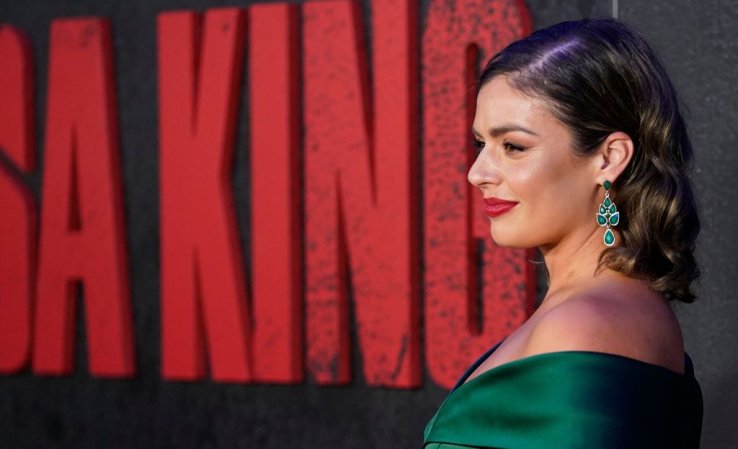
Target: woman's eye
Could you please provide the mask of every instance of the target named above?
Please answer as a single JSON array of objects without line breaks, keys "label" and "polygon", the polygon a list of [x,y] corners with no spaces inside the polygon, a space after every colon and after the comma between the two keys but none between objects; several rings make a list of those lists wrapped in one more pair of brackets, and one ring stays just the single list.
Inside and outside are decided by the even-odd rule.
[{"label": "woman's eye", "polygon": [[511,152],[521,152],[525,150],[526,149],[522,147],[514,144],[510,142],[504,142],[504,147],[506,151]]},{"label": "woman's eye", "polygon": [[472,143],[473,147],[475,148],[477,153],[478,153],[483,149],[485,145],[484,141],[482,141],[474,139]]}]

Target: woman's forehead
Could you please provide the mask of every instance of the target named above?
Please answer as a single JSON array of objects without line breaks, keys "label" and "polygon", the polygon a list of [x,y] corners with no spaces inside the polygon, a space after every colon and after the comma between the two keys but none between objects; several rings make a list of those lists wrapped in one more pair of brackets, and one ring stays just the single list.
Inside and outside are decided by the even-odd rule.
[{"label": "woman's forehead", "polygon": [[504,123],[514,123],[522,127],[531,128],[550,126],[558,122],[549,109],[546,103],[539,98],[528,95],[516,88],[512,87],[505,76],[497,76],[486,83],[480,88],[477,98],[477,107],[474,122],[474,129],[479,133],[484,132],[488,129],[497,127]]}]

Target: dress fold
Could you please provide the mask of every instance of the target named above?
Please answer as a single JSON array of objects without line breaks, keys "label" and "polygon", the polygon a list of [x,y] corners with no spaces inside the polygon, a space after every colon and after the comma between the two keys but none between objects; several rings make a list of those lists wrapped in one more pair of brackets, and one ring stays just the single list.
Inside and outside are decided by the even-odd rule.
[{"label": "dress fold", "polygon": [[676,448],[699,449],[703,408],[701,388],[695,378],[691,360],[685,352],[685,372],[681,374],[660,366],[619,355],[587,351],[566,351],[538,354],[499,365],[465,382],[471,374],[502,342],[484,354],[465,372],[426,427],[424,449],[461,448],[544,449]]}]

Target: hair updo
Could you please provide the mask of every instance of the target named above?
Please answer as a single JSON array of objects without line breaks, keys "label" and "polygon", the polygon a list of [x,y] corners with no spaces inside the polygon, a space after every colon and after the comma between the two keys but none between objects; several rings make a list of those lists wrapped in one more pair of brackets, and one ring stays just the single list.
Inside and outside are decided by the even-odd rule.
[{"label": "hair updo", "polygon": [[695,299],[689,285],[700,275],[693,253],[700,225],[692,187],[687,173],[693,158],[693,151],[674,87],[652,48],[636,31],[615,19],[601,18],[561,23],[538,31],[508,46],[489,61],[479,77],[479,87],[499,75],[505,75],[513,88],[545,100],[556,118],[566,125],[572,134],[576,153],[584,156],[591,154],[612,132],[621,131],[629,135],[634,145],[634,153],[627,167],[612,185],[611,193],[621,212],[618,228],[622,236],[622,246],[604,250],[599,264],[627,275],[648,280],[652,288],[670,300],[691,302]]}]

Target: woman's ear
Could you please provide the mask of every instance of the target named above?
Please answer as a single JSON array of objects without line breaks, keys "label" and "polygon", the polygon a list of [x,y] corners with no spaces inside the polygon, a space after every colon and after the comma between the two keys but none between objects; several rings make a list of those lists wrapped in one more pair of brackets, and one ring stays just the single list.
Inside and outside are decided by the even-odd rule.
[{"label": "woman's ear", "polygon": [[597,182],[601,185],[606,179],[615,184],[615,181],[625,169],[633,155],[634,145],[630,136],[623,132],[618,131],[610,134],[601,144],[596,158],[599,165],[597,176]]}]

